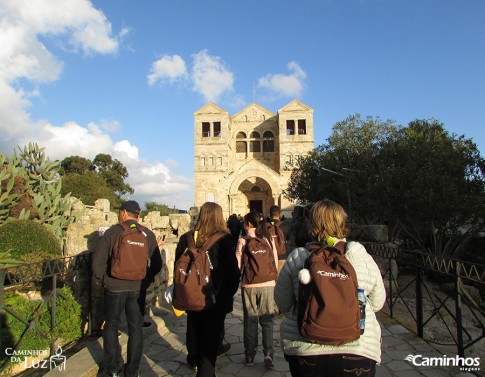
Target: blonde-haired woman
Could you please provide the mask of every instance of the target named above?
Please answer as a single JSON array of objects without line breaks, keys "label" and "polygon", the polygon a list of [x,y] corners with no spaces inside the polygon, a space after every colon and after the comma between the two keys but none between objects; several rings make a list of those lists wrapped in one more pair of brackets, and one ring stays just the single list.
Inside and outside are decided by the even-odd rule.
[{"label": "blonde-haired woman", "polygon": [[[218,240],[209,250],[209,256],[213,266],[211,277],[214,287],[218,287],[216,291],[216,304],[207,310],[199,311],[187,311],[187,326],[191,333],[190,346],[194,354],[197,371],[197,377],[214,377],[217,353],[223,333],[226,314],[233,311],[233,298],[239,287],[240,274],[233,241],[228,231],[220,205],[212,202],[206,202],[201,207],[198,220],[194,229],[194,234],[197,234],[195,243],[198,248],[213,235],[219,232],[228,233]],[[179,258],[187,248],[188,244],[187,238],[193,233],[189,232],[182,235],[177,246],[175,260]]]},{"label": "blonde-haired woman", "polygon": [[[292,376],[305,377],[329,377],[358,376],[363,377],[375,375],[375,365],[381,361],[381,330],[375,314],[384,305],[386,294],[379,268],[373,259],[359,242],[350,241],[347,245],[345,255],[355,269],[359,288],[363,288],[367,297],[365,327],[365,332],[356,340],[340,346],[323,345],[310,342],[304,339],[299,333],[297,319],[299,281],[298,274],[303,267],[305,261],[309,255],[308,249],[304,247],[298,247],[291,252],[278,278],[275,289],[275,300],[280,310],[288,314],[281,324],[280,331],[281,343],[285,357],[288,362]],[[310,212],[309,225],[309,234],[313,243],[328,244],[335,244],[346,241],[349,231],[346,225],[346,213],[340,205],[326,198],[314,204]]]}]

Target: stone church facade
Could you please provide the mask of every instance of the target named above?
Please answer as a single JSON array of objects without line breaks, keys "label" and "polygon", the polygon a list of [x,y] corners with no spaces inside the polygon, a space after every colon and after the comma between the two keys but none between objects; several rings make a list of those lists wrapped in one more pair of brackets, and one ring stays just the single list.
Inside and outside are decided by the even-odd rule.
[{"label": "stone church facade", "polygon": [[294,205],[282,195],[286,188],[295,162],[298,157],[308,154],[314,147],[313,109],[295,99],[279,110],[276,114],[254,103],[232,116],[225,110],[213,103],[209,103],[194,113],[194,181],[195,191],[194,206],[199,207],[206,201],[216,202],[222,206],[226,218],[233,213],[243,215],[252,210],[258,210],[267,216],[271,205],[279,205],[287,218],[291,215]]}]

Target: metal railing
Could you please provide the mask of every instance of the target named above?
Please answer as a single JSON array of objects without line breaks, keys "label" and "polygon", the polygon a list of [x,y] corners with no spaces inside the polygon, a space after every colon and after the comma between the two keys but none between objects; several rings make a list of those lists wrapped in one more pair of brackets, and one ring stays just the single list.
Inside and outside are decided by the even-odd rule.
[{"label": "metal railing", "polygon": [[[50,316],[50,330],[54,329],[56,325],[57,297],[64,297],[59,289],[61,285],[72,287],[75,299],[82,302],[84,322],[88,324],[88,335],[91,328],[90,308],[91,302],[91,286],[90,282],[91,260],[92,253],[87,253],[74,256],[21,265],[14,267],[0,269],[0,316],[4,317],[7,313],[14,319],[22,323],[26,327],[17,342],[13,346],[14,351],[21,349],[22,343],[29,332],[37,331],[36,326],[37,316],[33,313],[27,316],[20,315],[15,309],[4,304],[4,292],[11,290],[21,291],[33,287],[43,287],[45,294],[34,312],[39,312],[42,306],[46,306]],[[6,357],[0,361],[0,371],[11,361]],[[54,355],[55,339],[50,339],[50,355]],[[5,350],[4,340],[0,339],[0,349]],[[0,333],[4,324],[0,319]]]},{"label": "metal railing", "polygon": [[[438,320],[446,330],[448,342],[442,343],[426,337],[427,341],[443,345],[456,345],[458,355],[464,358],[465,350],[485,338],[485,310],[480,304],[480,297],[472,295],[466,285],[476,287],[479,295],[485,287],[485,265],[469,263],[455,259],[438,256],[419,251],[411,251],[370,243],[365,246],[371,255],[382,258],[387,261],[387,271],[385,278],[388,284],[387,301],[390,316],[394,317],[398,305],[403,305],[415,322],[417,336],[425,339],[425,328],[430,325],[432,320]],[[406,281],[403,287],[398,286],[399,281],[392,266],[394,261],[398,266],[410,279]],[[449,293],[437,291],[432,281],[446,282],[453,288]],[[474,318],[473,324],[465,324],[462,316],[465,309],[469,317]],[[410,300],[403,295],[414,289],[411,293],[415,302],[414,309],[410,304]]]}]

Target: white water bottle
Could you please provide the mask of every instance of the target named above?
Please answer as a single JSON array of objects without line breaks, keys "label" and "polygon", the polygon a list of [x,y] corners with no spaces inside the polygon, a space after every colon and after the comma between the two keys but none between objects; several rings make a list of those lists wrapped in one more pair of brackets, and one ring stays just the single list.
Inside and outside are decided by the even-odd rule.
[{"label": "white water bottle", "polygon": [[365,329],[365,319],[366,315],[365,311],[366,303],[366,299],[364,289],[363,289],[358,288],[358,298],[360,313],[360,322],[359,324],[360,328],[360,332],[361,336],[364,333]]}]

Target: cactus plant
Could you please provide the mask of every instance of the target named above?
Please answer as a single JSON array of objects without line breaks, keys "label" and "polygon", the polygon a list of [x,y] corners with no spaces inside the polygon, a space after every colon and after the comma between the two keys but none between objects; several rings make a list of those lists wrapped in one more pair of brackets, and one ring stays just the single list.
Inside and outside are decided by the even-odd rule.
[{"label": "cactus plant", "polygon": [[2,191],[0,198],[0,225],[15,219],[31,219],[44,225],[56,235],[58,239],[62,239],[63,233],[69,224],[76,220],[77,214],[70,213],[74,203],[71,199],[69,194],[63,197],[61,193],[62,182],[58,173],[60,161],[51,161],[45,154],[45,148],[41,148],[35,143],[30,143],[22,149],[18,147],[18,155],[15,150],[12,156],[8,157],[0,153],[0,165],[2,169],[0,173],[0,184]]}]

